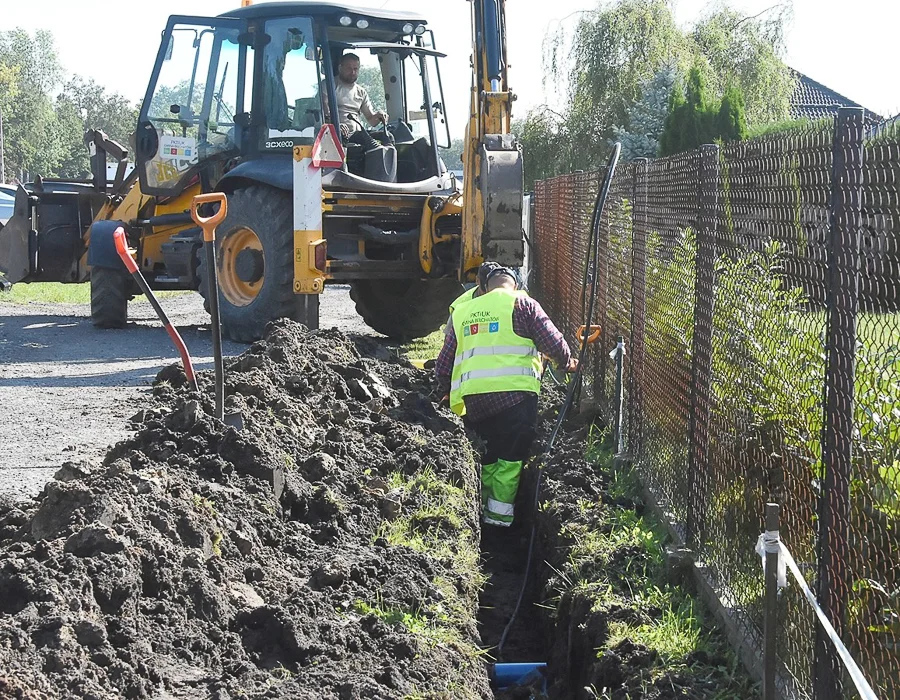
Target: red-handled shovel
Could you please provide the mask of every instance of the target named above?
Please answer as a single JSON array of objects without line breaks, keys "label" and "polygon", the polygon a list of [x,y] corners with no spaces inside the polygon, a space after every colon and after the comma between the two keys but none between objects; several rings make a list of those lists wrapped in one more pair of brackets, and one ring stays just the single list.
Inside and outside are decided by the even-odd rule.
[{"label": "red-handled shovel", "polygon": [[187,348],[177,329],[174,327],[144,278],[128,250],[125,233],[122,227],[118,227],[114,232],[114,241],[117,253],[132,276],[148,299],[163,324],[165,329],[175,345],[181,357],[186,377],[195,391],[199,390],[191,358]]}]

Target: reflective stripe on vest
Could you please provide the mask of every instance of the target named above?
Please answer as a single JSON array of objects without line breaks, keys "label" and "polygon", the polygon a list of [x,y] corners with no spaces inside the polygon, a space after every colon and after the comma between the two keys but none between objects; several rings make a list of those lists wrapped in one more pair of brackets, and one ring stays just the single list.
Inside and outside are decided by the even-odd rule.
[{"label": "reflective stripe on vest", "polygon": [[460,388],[463,382],[469,381],[475,379],[516,376],[532,376],[539,380],[542,373],[534,371],[532,367],[509,367],[507,368],[502,368],[471,370],[460,374],[459,378],[451,383],[451,391]]},{"label": "reflective stripe on vest", "polygon": [[488,346],[469,349],[457,354],[453,365],[460,364],[469,358],[481,355],[528,355],[538,357],[540,354],[536,347],[516,346]]},{"label": "reflective stripe on vest", "polygon": [[517,335],[513,329],[513,314],[515,305],[520,298],[527,297],[526,293],[497,289],[455,306],[451,319],[457,344],[451,380],[450,406],[459,416],[465,413],[465,397],[478,394],[516,391],[539,392],[542,367],[539,353],[531,339]]}]

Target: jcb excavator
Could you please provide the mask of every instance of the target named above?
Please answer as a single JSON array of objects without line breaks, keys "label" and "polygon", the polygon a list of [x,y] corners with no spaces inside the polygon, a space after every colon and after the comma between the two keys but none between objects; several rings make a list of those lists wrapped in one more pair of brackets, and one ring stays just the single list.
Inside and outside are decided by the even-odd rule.
[{"label": "jcb excavator", "polygon": [[[127,177],[128,151],[94,130],[85,137],[92,156],[92,182],[41,180],[18,189],[13,217],[0,231],[0,271],[9,282],[90,282],[92,321],[103,328],[125,326],[128,299],[138,292],[114,251],[113,231],[123,225],[138,265],[152,288],[205,290],[206,265],[200,254],[202,235],[189,216],[190,203],[196,194],[218,191],[228,194],[227,217],[218,229],[217,271],[223,332],[236,341],[259,339],[267,322],[285,316],[318,327],[318,298],[326,283],[348,283],[358,311],[370,327],[392,337],[409,338],[427,335],[445,322],[449,305],[485,258],[520,267],[524,257],[522,155],[509,129],[512,94],[507,85],[504,0],[472,0],[473,74],[470,120],[466,131],[462,188],[440,156],[450,141],[439,70],[440,54],[424,17],[308,0],[246,5],[217,17],[172,16],[166,26],[133,138],[134,169]],[[364,60],[370,92],[389,117],[377,129],[360,122],[371,137],[337,144],[337,163],[315,151],[329,148],[328,136],[341,133],[336,73],[342,55],[352,52]],[[330,163],[313,179],[297,180],[297,161]],[[115,179],[107,178],[107,160],[118,162]]]}]

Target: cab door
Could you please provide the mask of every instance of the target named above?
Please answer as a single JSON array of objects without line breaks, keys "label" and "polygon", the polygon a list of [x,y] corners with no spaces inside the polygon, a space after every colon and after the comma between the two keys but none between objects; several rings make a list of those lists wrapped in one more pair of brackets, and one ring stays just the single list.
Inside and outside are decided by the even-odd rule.
[{"label": "cab door", "polygon": [[205,18],[172,16],[165,30],[140,114],[136,137],[136,157],[142,191],[156,196],[176,196],[197,180],[203,171],[240,153],[242,136],[249,123],[250,99],[247,76],[252,74],[252,49],[245,21],[233,18]]}]

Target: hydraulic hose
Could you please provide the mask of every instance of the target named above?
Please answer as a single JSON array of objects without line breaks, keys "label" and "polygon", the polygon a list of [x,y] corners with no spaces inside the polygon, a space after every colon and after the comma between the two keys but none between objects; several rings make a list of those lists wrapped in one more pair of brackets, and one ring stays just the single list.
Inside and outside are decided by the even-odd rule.
[{"label": "hydraulic hose", "polygon": [[[563,423],[575,397],[576,390],[580,388],[588,342],[582,339],[578,360],[578,366],[569,383],[565,398],[545,449],[531,464],[539,464],[533,502],[533,511],[528,550],[522,583],[515,608],[501,636],[497,649],[497,660],[502,659],[503,648],[513,624],[519,612],[527,588],[533,557],[542,474],[539,462],[551,452]],[[590,286],[590,292],[587,296],[587,309],[582,326],[590,328],[596,294],[600,222],[622,146],[616,142],[609,160],[603,183],[598,192],[593,211],[591,235],[589,239],[582,290],[582,308],[583,312],[587,287]],[[594,271],[588,286],[589,270]]]}]

